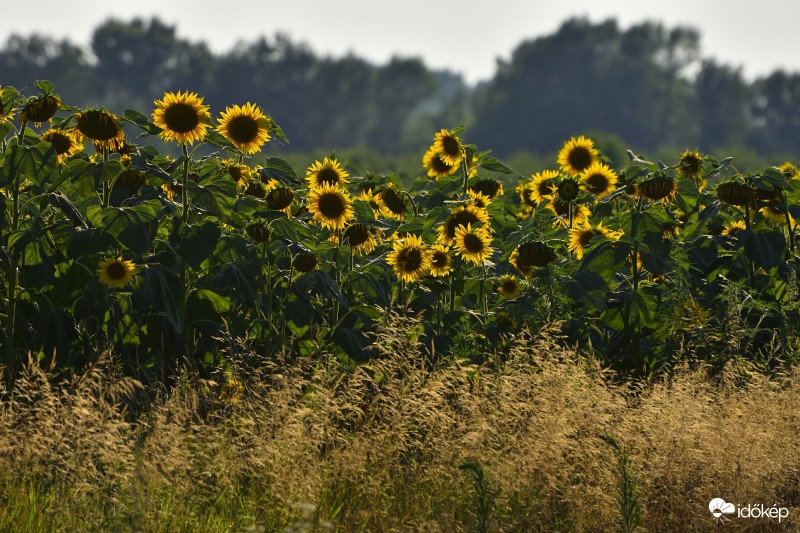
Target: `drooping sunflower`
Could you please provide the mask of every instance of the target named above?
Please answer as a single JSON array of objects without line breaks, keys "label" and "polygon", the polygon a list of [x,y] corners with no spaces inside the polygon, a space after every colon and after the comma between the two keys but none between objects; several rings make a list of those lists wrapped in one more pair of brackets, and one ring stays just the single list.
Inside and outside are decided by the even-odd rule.
[{"label": "drooping sunflower", "polygon": [[380,203],[380,211],[384,216],[398,220],[402,220],[405,215],[407,207],[406,201],[401,192],[397,189],[393,183],[388,183],[384,189],[376,195]]},{"label": "drooping sunflower", "polygon": [[338,160],[325,157],[323,162],[317,161],[306,169],[306,180],[310,188],[315,188],[330,184],[340,187],[344,186],[348,181],[349,174],[340,164]]},{"label": "drooping sunflower", "polygon": [[82,151],[84,147],[81,134],[75,130],[51,129],[41,135],[41,140],[46,141],[51,143],[56,151],[57,159],[59,163],[68,158]]},{"label": "drooping sunflower", "polygon": [[485,209],[481,209],[473,205],[468,205],[455,208],[438,229],[438,241],[447,246],[452,245],[456,236],[456,229],[459,227],[464,227],[471,224],[474,227],[487,225],[489,220],[489,214]]},{"label": "drooping sunflower", "polygon": [[268,119],[258,106],[249,102],[243,106],[235,105],[227,107],[225,111],[221,113],[217,130],[236,147],[246,154],[252,154],[258,152],[263,145],[270,139]]},{"label": "drooping sunflower", "polygon": [[301,251],[295,255],[292,262],[293,266],[298,272],[305,273],[311,272],[319,266],[319,262],[315,254],[310,251]]},{"label": "drooping sunflower", "polygon": [[595,147],[592,140],[583,136],[574,139],[574,137],[567,141],[559,152],[557,162],[564,171],[574,176],[578,176],[598,160],[599,152]]},{"label": "drooping sunflower", "polygon": [[102,108],[90,108],[76,113],[76,129],[84,136],[90,139],[94,142],[95,148],[100,152],[107,150],[114,151],[121,149],[125,143],[125,136],[118,117],[112,113]]},{"label": "drooping sunflower", "polygon": [[354,216],[354,212],[352,208],[352,200],[349,194],[335,186],[329,184],[311,190],[308,199],[308,208],[309,212],[313,213],[313,220],[320,224],[324,227],[333,230],[343,229]]},{"label": "drooping sunflower", "polygon": [[491,202],[491,198],[482,193],[469,189],[467,191],[468,201],[468,205],[473,205],[481,209],[486,209]]},{"label": "drooping sunflower", "polygon": [[341,240],[342,244],[350,246],[353,252],[357,254],[368,254],[374,250],[378,245],[377,230],[363,223],[355,223],[348,226],[342,233]]},{"label": "drooping sunflower", "polygon": [[512,265],[526,277],[529,277],[534,267],[542,267],[551,263],[557,259],[555,251],[544,243],[537,241],[520,244],[514,251],[509,259]]},{"label": "drooping sunflower", "polygon": [[465,260],[474,264],[482,264],[492,255],[493,251],[491,244],[491,237],[488,231],[483,227],[475,227],[474,229],[470,223],[465,226],[458,226],[455,231],[454,246],[457,254]]},{"label": "drooping sunflower", "polygon": [[393,247],[393,251],[388,254],[386,258],[387,263],[392,267],[397,277],[406,282],[414,282],[419,280],[425,275],[429,268],[431,260],[430,251],[423,244],[421,237],[413,235],[408,235],[395,241]]},{"label": "drooping sunflower", "polygon": [[19,118],[21,123],[33,122],[36,127],[41,126],[41,123],[51,120],[61,105],[61,100],[57,95],[49,94],[41,94],[28,99],[21,109]]},{"label": "drooping sunflower", "polygon": [[446,277],[453,269],[452,258],[448,247],[438,243],[436,243],[431,248],[431,262],[429,274],[434,277]]},{"label": "drooping sunflower", "polygon": [[674,197],[677,191],[677,181],[672,177],[660,172],[657,172],[643,180],[636,183],[636,195],[640,197],[644,197],[654,201],[658,201],[668,199]]},{"label": "drooping sunflower", "polygon": [[788,175],[789,179],[800,179],[800,172],[796,166],[792,162],[786,161],[777,168],[786,175]]},{"label": "drooping sunflower", "polygon": [[602,223],[595,226],[588,225],[581,227],[573,228],[570,233],[568,249],[574,253],[577,259],[582,259],[584,252],[591,242],[594,237],[602,236],[614,240],[619,239],[620,233],[603,227]]},{"label": "drooping sunflower", "polygon": [[100,281],[104,284],[113,287],[122,288],[132,282],[135,272],[135,265],[130,261],[118,257],[108,259],[99,263],[99,267],[98,271]]},{"label": "drooping sunflower", "polygon": [[423,155],[422,163],[427,172],[427,176],[433,178],[441,178],[449,176],[455,173],[459,169],[459,164],[449,164],[442,158],[441,154],[432,147]]},{"label": "drooping sunflower", "polygon": [[446,164],[451,166],[459,164],[464,156],[464,145],[458,135],[446,129],[441,129],[435,136],[432,149],[439,154],[440,159]]},{"label": "drooping sunflower", "polygon": [[284,212],[288,215],[291,213],[291,206],[296,194],[291,188],[283,186],[278,187],[267,188],[268,192],[266,196],[266,199],[269,209]]},{"label": "drooping sunflower", "polygon": [[704,159],[702,155],[697,151],[691,151],[687,150],[682,153],[678,167],[678,172],[682,175],[690,179],[699,180],[702,174],[702,166]]},{"label": "drooping sunflower", "polygon": [[497,291],[503,299],[512,299],[518,296],[521,291],[521,284],[519,279],[514,274],[506,274],[499,277]]},{"label": "drooping sunflower", "polygon": [[581,187],[584,190],[594,195],[597,199],[601,199],[608,195],[614,190],[618,180],[616,173],[607,165],[597,161],[591,165],[580,175]]},{"label": "drooping sunflower", "polygon": [[206,135],[207,127],[211,120],[211,116],[209,112],[209,106],[203,104],[203,99],[195,93],[191,93],[187,91],[180,93],[165,92],[161,100],[154,100],[156,107],[152,114],[154,124],[164,130],[158,135],[164,140],[190,144],[203,139]]},{"label": "drooping sunflower", "polygon": [[476,181],[470,188],[472,191],[483,194],[493,200],[503,195],[503,184],[498,180],[491,178],[486,178]]},{"label": "drooping sunflower", "polygon": [[738,232],[746,230],[746,224],[742,221],[739,220],[724,224],[724,229],[722,230],[722,234],[731,237],[735,237]]},{"label": "drooping sunflower", "polygon": [[717,184],[716,192],[717,198],[722,202],[736,206],[742,206],[755,203],[755,192],[752,187],[747,184],[741,177],[735,177]]},{"label": "drooping sunflower", "polygon": [[764,217],[773,222],[780,225],[786,225],[787,221],[790,227],[794,225],[794,221],[792,216],[788,214],[788,222],[786,218],[788,213],[784,205],[778,202],[767,202],[764,206],[759,209],[759,211]]},{"label": "drooping sunflower", "polygon": [[262,243],[270,241],[271,234],[268,227],[264,223],[259,221],[248,224],[245,229],[246,233],[257,243]]}]

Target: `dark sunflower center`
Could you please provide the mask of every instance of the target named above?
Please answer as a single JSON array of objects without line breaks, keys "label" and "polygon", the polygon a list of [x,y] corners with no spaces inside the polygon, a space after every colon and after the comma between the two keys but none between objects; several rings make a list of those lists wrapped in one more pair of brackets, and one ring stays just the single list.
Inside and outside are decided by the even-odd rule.
[{"label": "dark sunflower center", "polygon": [[502,285],[502,291],[505,293],[510,294],[516,291],[517,287],[517,285],[516,281],[512,280],[505,280]]},{"label": "dark sunflower center", "polygon": [[319,206],[318,210],[326,219],[333,220],[338,219],[344,215],[346,208],[346,206],[342,198],[337,194],[332,194],[327,194],[321,195],[318,202]]},{"label": "dark sunflower center", "polygon": [[317,184],[320,186],[328,184],[338,185],[340,182],[340,176],[336,169],[328,167],[324,167],[317,172]]},{"label": "dark sunflower center", "polygon": [[230,136],[236,143],[244,144],[252,142],[256,140],[259,132],[258,122],[250,116],[238,116],[228,122],[227,129]]},{"label": "dark sunflower center", "polygon": [[405,204],[401,196],[391,188],[387,188],[382,195],[382,201],[392,213],[400,215],[405,212]]},{"label": "dark sunflower center", "polygon": [[297,270],[304,273],[310,272],[315,269],[318,263],[316,258],[313,253],[305,252],[298,255],[294,261],[294,265]]},{"label": "dark sunflower center", "polygon": [[594,230],[587,230],[580,234],[579,239],[580,248],[584,248],[588,246],[594,237],[600,235],[600,233]]},{"label": "dark sunflower center", "polygon": [[127,268],[122,263],[116,262],[111,264],[106,267],[106,273],[109,278],[113,280],[122,280],[127,273]]},{"label": "dark sunflower center", "polygon": [[446,233],[449,238],[453,238],[455,235],[455,231],[460,225],[465,227],[469,224],[474,225],[479,222],[478,217],[471,211],[460,211],[460,212],[451,214],[446,221]]},{"label": "dark sunflower center", "polygon": [[581,171],[590,166],[592,162],[592,154],[590,150],[584,147],[579,146],[572,149],[568,155],[567,159],[570,165],[574,170]]},{"label": "dark sunflower center", "polygon": [[57,155],[61,155],[67,153],[70,149],[72,145],[72,142],[70,137],[61,133],[54,133],[47,138],[47,139],[53,146],[55,148]]},{"label": "dark sunflower center", "polygon": [[433,170],[439,173],[448,173],[452,167],[445,162],[444,162],[439,155],[436,155],[432,158],[431,163]]},{"label": "dark sunflower center", "polygon": [[577,196],[578,190],[577,183],[573,180],[569,179],[568,180],[562,181],[558,188],[558,194],[564,198],[569,200],[573,199]]},{"label": "dark sunflower center", "polygon": [[432,257],[432,265],[436,268],[444,268],[448,266],[449,262],[449,258],[447,253],[440,251],[434,251]]},{"label": "dark sunflower center", "polygon": [[243,175],[241,167],[237,165],[235,165],[228,168],[228,172],[231,177],[237,182],[238,182],[242,179]]},{"label": "dark sunflower center", "polygon": [[700,171],[702,160],[693,155],[691,155],[684,158],[681,163],[682,168],[684,172],[690,175],[696,174]]},{"label": "dark sunflower center", "polygon": [[352,247],[359,246],[367,242],[370,236],[369,227],[362,224],[355,224],[347,228],[343,234],[343,242]]},{"label": "dark sunflower center", "polygon": [[398,262],[402,267],[404,271],[410,273],[415,272],[421,268],[422,264],[422,254],[420,249],[415,247],[411,247],[401,251],[398,258]]},{"label": "dark sunflower center", "polygon": [[597,194],[606,191],[608,187],[609,183],[608,179],[605,175],[601,174],[593,174],[586,178],[586,182],[590,190],[593,194]]},{"label": "dark sunflower center", "polygon": [[456,156],[460,155],[460,147],[458,142],[455,138],[451,136],[447,136],[442,140],[442,144],[443,152],[449,156]]},{"label": "dark sunflower center", "polygon": [[490,198],[495,198],[500,191],[501,185],[499,181],[492,179],[482,179],[475,183],[475,184],[472,188],[473,191],[478,192]]},{"label": "dark sunflower center", "polygon": [[26,119],[37,123],[46,121],[50,119],[54,116],[58,109],[60,102],[57,97],[50,95],[46,95],[29,104],[28,107],[24,109],[24,114]]},{"label": "dark sunflower center", "polygon": [[373,183],[365,182],[361,182],[357,187],[359,194],[371,194],[374,189],[374,185]]},{"label": "dark sunflower center", "polygon": [[569,202],[563,202],[557,201],[553,203],[553,208],[557,216],[567,216],[569,211]]},{"label": "dark sunflower center", "polygon": [[174,103],[165,109],[164,120],[167,128],[177,133],[182,134],[187,133],[195,129],[201,121],[197,111],[192,105],[184,103]]},{"label": "dark sunflower center", "polygon": [[545,180],[538,184],[538,192],[540,196],[546,196],[552,194],[554,190],[552,184],[549,180]]},{"label": "dark sunflower center", "polygon": [[121,133],[121,129],[114,118],[109,114],[103,111],[90,111],[80,114],[76,122],[76,127],[82,134],[91,139],[97,141],[108,141],[115,138]]},{"label": "dark sunflower center", "polygon": [[469,253],[476,254],[482,253],[484,249],[484,244],[480,237],[472,233],[466,233],[463,238],[463,246]]}]

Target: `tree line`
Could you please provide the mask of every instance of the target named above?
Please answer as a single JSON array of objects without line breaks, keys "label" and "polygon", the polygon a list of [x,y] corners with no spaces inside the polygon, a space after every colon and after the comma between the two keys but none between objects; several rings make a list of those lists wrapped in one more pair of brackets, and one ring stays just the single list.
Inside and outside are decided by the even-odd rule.
[{"label": "tree line", "polygon": [[749,82],[739,68],[702,57],[699,31],[688,27],[668,28],[656,22],[645,22],[624,29],[613,19],[595,23],[583,18],[569,19],[555,33],[519,43],[508,60],[498,62],[494,77],[472,88],[455,72],[429,70],[420,58],[396,57],[384,64],[374,64],[355,55],[333,57],[317,54],[311,47],[281,34],[239,43],[227,53],[214,54],[205,43],[178,38],[175,27],[156,19],[108,20],[94,30],[88,51],[67,40],[56,40],[42,35],[10,36],[0,52],[0,84],[31,89],[34,79],[52,80],[65,101],[78,106],[102,104],[119,113],[125,108],[148,109],[164,91],[189,90],[199,93],[217,111],[232,103],[256,102],[279,122],[291,140],[288,150],[304,151],[364,146],[384,155],[422,150],[435,130],[467,123],[466,139],[503,156],[517,152],[551,153],[570,136],[585,133],[608,135],[635,149],[652,151],[663,147],[696,148],[709,152],[721,147],[746,146],[761,155],[800,153],[800,74],[777,71]]}]

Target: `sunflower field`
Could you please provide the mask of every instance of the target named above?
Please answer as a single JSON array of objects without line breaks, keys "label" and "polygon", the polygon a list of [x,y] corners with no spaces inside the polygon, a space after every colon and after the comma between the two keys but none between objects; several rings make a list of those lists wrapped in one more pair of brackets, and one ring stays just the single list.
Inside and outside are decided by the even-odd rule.
[{"label": "sunflower field", "polygon": [[[198,368],[225,366],[225,355],[246,346],[263,354],[287,348],[304,357],[330,352],[346,364],[357,364],[376,356],[371,332],[392,311],[423,318],[416,336],[428,365],[452,359],[477,364],[503,357],[504,345],[524,330],[532,332],[556,324],[565,344],[598,352],[607,365],[624,372],[651,374],[671,365],[687,344],[698,347],[691,356],[712,362],[728,339],[718,333],[735,326],[748,333],[742,349],[751,358],[795,354],[784,333],[798,324],[797,221],[800,217],[800,175],[792,162],[743,175],[731,158],[719,159],[689,149],[668,162],[650,162],[629,151],[629,161],[609,161],[586,136],[568,139],[549,169],[526,169],[522,176],[468,140],[468,129],[436,131],[418,169],[406,174],[356,175],[334,154],[322,155],[299,174],[284,160],[266,155],[270,142],[288,142],[280,126],[257,105],[246,101],[212,113],[200,95],[187,91],[161,94],[148,113],[127,109],[121,116],[102,108],[77,109],[62,101],[51,82],[37,81],[34,95],[3,86],[0,107],[0,290],[1,343],[8,380],[31,354],[64,368],[78,368],[102,351],[113,350],[131,373],[168,374],[187,362]],[[151,135],[175,144],[181,155],[173,157],[146,143]]]}]

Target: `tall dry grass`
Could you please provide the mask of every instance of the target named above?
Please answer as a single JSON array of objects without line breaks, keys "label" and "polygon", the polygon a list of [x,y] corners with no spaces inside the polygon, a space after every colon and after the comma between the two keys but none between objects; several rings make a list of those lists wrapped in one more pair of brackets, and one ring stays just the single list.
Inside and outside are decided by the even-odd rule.
[{"label": "tall dry grass", "polygon": [[546,330],[515,340],[501,365],[464,368],[454,364],[430,370],[424,364],[412,319],[391,317],[375,338],[379,355],[373,362],[348,371],[325,353],[315,358],[263,358],[241,346],[217,381],[201,380],[186,372],[170,390],[150,390],[116,372],[112,358],[106,358],[75,379],[58,381],[33,363],[2,404],[0,428],[0,531],[476,531],[484,524],[490,531],[613,531],[621,528],[619,457],[608,443],[610,438],[628,451],[626,483],[646,531],[711,531],[717,528],[707,508],[714,496],[738,503],[780,504],[791,508],[789,520],[780,524],[733,518],[728,528],[796,529],[800,510],[800,377],[793,375],[769,379],[757,373],[710,381],[702,370],[676,371],[669,380],[647,385],[620,382],[587,357],[562,348]]}]

